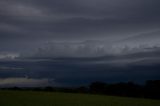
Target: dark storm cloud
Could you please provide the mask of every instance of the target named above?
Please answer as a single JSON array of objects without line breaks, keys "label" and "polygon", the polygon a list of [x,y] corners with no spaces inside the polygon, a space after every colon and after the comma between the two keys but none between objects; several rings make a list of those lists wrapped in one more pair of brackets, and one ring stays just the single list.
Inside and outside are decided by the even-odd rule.
[{"label": "dark storm cloud", "polygon": [[[62,58],[50,59],[52,58],[46,59],[32,59],[8,61],[4,61],[0,62],[3,67],[0,71],[0,77],[4,79],[2,80],[6,80],[9,78],[20,78],[20,81],[22,77],[27,76],[31,79],[47,79],[49,80],[54,79],[54,81],[53,85],[56,84],[55,86],[77,86],[81,85],[88,84],[94,81],[105,81],[110,82],[129,81],[133,81],[142,82],[146,80],[153,79],[159,79],[160,74],[159,69],[160,57],[159,59],[160,48],[150,48],[150,49],[143,52],[141,52],[130,54],[118,56],[109,56],[94,58]],[[24,69],[22,70],[9,70],[8,66],[9,67],[11,68],[15,67],[14,69],[19,67]]]},{"label": "dark storm cloud", "polygon": [[[41,80],[43,84],[43,80],[40,79],[45,79],[44,83],[48,83],[54,86],[77,86],[81,85],[88,84],[94,81],[104,81],[108,82],[131,81],[142,82],[146,80],[153,79],[159,79],[160,73],[159,71],[160,67],[159,68],[160,60],[160,47],[144,48],[137,48],[137,50],[132,52],[126,48],[122,50],[122,53],[118,55],[106,55],[101,57],[83,58],[69,57],[59,58],[49,57],[47,58],[42,55],[38,58],[35,57],[23,58],[22,57],[11,61],[0,61],[1,66],[0,67],[0,80],[3,81],[8,84],[11,79],[13,80],[11,85],[17,84],[20,85],[19,83],[25,81],[24,85],[22,86],[29,84],[30,82],[32,87],[32,79],[38,81],[38,85],[40,84],[41,86]],[[29,80],[23,77],[25,76],[29,77]],[[47,57],[51,55],[46,55],[46,53],[44,53]],[[39,52],[41,53],[43,54],[43,52]],[[5,86],[3,83],[1,84]],[[98,41],[97,44],[99,43]],[[38,55],[37,53],[36,56]]]},{"label": "dark storm cloud", "polygon": [[[122,0],[114,0],[110,1],[106,0],[66,0],[68,1],[62,0],[53,0],[55,1],[47,0],[5,0],[1,0],[0,4],[1,26],[1,38],[7,41],[12,38],[15,43],[17,39],[18,40],[28,40],[31,44],[36,38],[38,43],[43,39],[48,40],[52,39],[65,40],[72,39],[70,40],[85,39],[92,39],[99,38],[97,39],[109,38],[111,37],[113,41],[115,37],[120,38],[124,36],[128,36],[128,34],[134,34],[134,33],[157,28],[159,27],[159,20],[160,16],[159,12],[160,10],[159,6],[160,2],[156,0],[152,1],[148,0],[138,0],[134,1]],[[113,38],[110,36],[116,36]]]},{"label": "dark storm cloud", "polygon": [[[0,0],[0,85],[7,85],[12,83],[16,85],[24,82],[27,84],[32,85],[36,83],[40,84],[49,83],[48,80],[55,79],[55,82],[61,85],[70,85],[81,84],[98,80],[105,81],[126,81],[130,80],[135,81],[135,80],[140,81],[148,79],[159,79],[160,74],[159,70],[160,58],[160,43],[160,1],[158,0]],[[29,79],[24,77],[29,75]]]}]

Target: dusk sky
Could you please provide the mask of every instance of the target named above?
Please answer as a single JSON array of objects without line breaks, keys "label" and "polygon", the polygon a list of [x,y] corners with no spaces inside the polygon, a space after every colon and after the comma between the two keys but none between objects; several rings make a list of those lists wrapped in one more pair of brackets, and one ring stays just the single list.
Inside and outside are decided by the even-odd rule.
[{"label": "dusk sky", "polygon": [[133,81],[141,83],[146,80],[155,79],[160,79],[160,4],[160,0],[0,0],[0,86],[49,86],[47,85],[56,86],[73,86],[84,85],[96,81],[112,82],[127,81]]}]

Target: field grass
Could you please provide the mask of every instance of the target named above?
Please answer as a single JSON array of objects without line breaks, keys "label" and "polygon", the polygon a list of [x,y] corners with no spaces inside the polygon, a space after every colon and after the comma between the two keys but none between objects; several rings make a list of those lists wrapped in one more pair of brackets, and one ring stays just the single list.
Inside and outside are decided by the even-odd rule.
[{"label": "field grass", "polygon": [[41,92],[23,91],[0,91],[0,106],[160,106],[160,100],[141,99],[127,98],[122,97],[106,96],[99,95],[81,94],[64,93],[48,92]]}]

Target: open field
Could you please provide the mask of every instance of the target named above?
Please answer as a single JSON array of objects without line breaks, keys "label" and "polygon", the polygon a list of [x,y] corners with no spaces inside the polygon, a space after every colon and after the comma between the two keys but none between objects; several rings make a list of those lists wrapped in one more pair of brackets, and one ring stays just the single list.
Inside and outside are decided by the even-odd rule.
[{"label": "open field", "polygon": [[141,99],[127,98],[122,97],[106,96],[98,95],[80,94],[65,93],[47,92],[41,92],[23,91],[0,91],[0,106],[160,106],[160,100]]}]

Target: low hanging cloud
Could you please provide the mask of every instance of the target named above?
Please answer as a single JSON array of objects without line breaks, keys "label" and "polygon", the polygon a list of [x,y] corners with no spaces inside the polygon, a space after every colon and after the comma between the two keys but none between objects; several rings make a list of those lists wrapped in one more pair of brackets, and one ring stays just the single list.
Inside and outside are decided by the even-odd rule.
[{"label": "low hanging cloud", "polygon": [[19,56],[19,54],[15,53],[2,52],[0,52],[0,60],[13,59]]},{"label": "low hanging cloud", "polygon": [[18,67],[10,67],[0,66],[0,71],[3,70],[17,70],[15,71],[20,70],[24,70],[24,68]]},{"label": "low hanging cloud", "polygon": [[122,44],[118,42],[112,43],[114,42],[109,42],[94,40],[86,40],[88,41],[78,42],[49,42],[38,48],[33,52],[31,52],[25,53],[20,55],[20,58],[41,58],[49,58],[66,57],[94,57],[111,56],[116,56],[132,54],[137,53],[144,53],[144,54],[152,52],[158,51],[160,46],[156,44],[157,45],[147,44],[148,43],[144,44],[131,45],[126,43]]},{"label": "low hanging cloud", "polygon": [[111,66],[121,66],[148,65],[156,65],[160,63],[160,46],[156,45],[141,45],[137,46],[121,45],[113,45],[109,43],[98,41],[86,41],[84,42],[56,42],[48,43],[42,47],[36,50],[38,51],[34,52],[33,52],[28,55],[30,53],[20,55],[19,59],[28,59],[38,61],[51,61],[58,62],[60,61],[58,60],[63,60],[59,62],[62,62],[63,62],[67,64],[69,60],[69,62],[73,62],[77,64],[102,64],[102,65],[105,64]]},{"label": "low hanging cloud", "polygon": [[112,44],[109,42],[94,40],[86,40],[88,41],[78,42],[50,42],[43,45],[43,46],[36,49],[35,52],[31,52],[22,54],[21,53],[20,58],[26,57],[41,58],[50,58],[72,57],[90,57],[88,58],[104,56],[109,55],[119,55],[124,53],[125,54],[130,53],[128,52],[132,52],[133,48],[129,48],[128,46],[123,46],[117,47],[117,46]]},{"label": "low hanging cloud", "polygon": [[[94,57],[101,56],[106,54],[106,49],[111,48],[108,46],[105,46],[110,44],[105,43],[107,44],[103,43],[105,42],[96,41],[88,40],[90,41],[78,42],[53,42],[47,43],[41,47],[36,50],[36,52],[32,53],[30,53],[30,56],[33,57],[45,58],[49,57],[53,58],[60,57]],[[26,56],[27,58],[27,54],[22,54],[21,57],[25,57]]]}]

